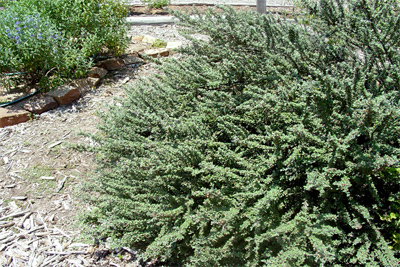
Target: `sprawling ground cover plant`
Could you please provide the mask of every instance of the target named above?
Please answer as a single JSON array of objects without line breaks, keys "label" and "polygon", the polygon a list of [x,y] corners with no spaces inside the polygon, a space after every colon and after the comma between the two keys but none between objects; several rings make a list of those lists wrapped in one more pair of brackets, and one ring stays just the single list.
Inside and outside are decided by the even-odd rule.
[{"label": "sprawling ground cover plant", "polygon": [[20,0],[3,2],[4,9],[0,11],[0,72],[27,72],[28,76],[32,83],[42,81],[49,74],[57,74],[64,77],[79,76],[85,74],[91,62],[89,57],[105,52],[117,54],[121,53],[127,44],[126,31],[124,16],[126,12],[122,4],[113,1],[101,0],[77,1],[61,0],[53,1],[31,0]]},{"label": "sprawling ground cover plant", "polygon": [[393,232],[393,226],[381,218],[392,212],[392,202],[400,197],[400,179],[391,171],[399,167],[400,112],[399,107],[400,62],[399,53],[399,8],[397,1],[383,0],[335,0],[305,1],[301,2],[307,12],[297,24],[253,13],[237,13],[228,8],[223,14],[209,13],[196,19],[176,14],[191,31],[207,35],[208,42],[193,40],[193,44],[183,50],[185,58],[164,63],[160,74],[138,86],[126,89],[128,96],[120,106],[113,106],[103,117],[102,134],[97,136],[99,173],[91,189],[99,192],[92,201],[95,207],[84,219],[95,236],[112,240],[115,246],[129,246],[138,250],[143,258],[191,266],[399,266],[399,255],[388,247],[387,233]]},{"label": "sprawling ground cover plant", "polygon": [[150,8],[162,8],[168,6],[170,4],[170,0],[141,0],[142,3],[147,5]]},{"label": "sprawling ground cover plant", "polygon": [[[386,222],[383,233],[386,239],[389,243],[389,247],[394,250],[400,251],[400,198],[397,196],[392,196],[388,199],[390,202],[390,208],[386,210],[385,214],[380,215],[381,220]],[[387,168],[386,171],[387,171],[386,175],[394,176],[394,179],[399,179],[400,173],[400,168]]]}]

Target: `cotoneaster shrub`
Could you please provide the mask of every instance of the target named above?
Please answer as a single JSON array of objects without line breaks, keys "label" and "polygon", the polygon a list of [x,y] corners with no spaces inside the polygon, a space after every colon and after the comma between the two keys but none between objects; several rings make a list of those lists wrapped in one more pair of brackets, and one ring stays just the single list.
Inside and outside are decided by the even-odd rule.
[{"label": "cotoneaster shrub", "polygon": [[379,215],[390,213],[391,199],[399,199],[400,180],[389,173],[399,166],[399,81],[399,20],[397,1],[333,1],[301,1],[306,14],[296,24],[253,13],[237,13],[227,7],[222,15],[211,12],[195,19],[175,13],[191,33],[200,33],[208,36],[209,42],[193,40],[192,45],[182,50],[183,58],[169,60],[163,64],[161,73],[137,86],[127,88],[127,97],[120,106],[112,106],[102,117],[101,133],[95,137],[99,144],[97,149],[98,175],[90,189],[98,193],[91,199],[94,209],[83,218],[90,233],[97,238],[106,238],[116,246],[128,246],[136,249],[143,260],[156,259],[168,266],[175,264],[186,266],[399,266],[399,255],[389,248],[386,233],[393,230]]}]

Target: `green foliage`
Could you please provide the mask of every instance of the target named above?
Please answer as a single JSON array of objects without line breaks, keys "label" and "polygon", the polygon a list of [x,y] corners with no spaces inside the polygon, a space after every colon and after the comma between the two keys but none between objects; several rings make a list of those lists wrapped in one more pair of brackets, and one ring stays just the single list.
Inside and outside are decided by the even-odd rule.
[{"label": "green foliage", "polygon": [[4,11],[0,13],[0,72],[22,70],[28,72],[31,76],[32,80],[37,81],[38,77],[44,76],[47,71],[53,68],[57,67],[61,70],[65,70],[71,68],[68,64],[70,58],[77,53],[72,50],[68,40],[66,40],[62,32],[46,18],[41,17],[40,14],[34,11],[28,12],[24,9],[18,6],[10,6]]},{"label": "green foliage", "polygon": [[168,6],[170,4],[170,0],[141,0],[142,3],[147,5],[149,8],[153,8],[157,9],[158,8],[162,8]]},{"label": "green foliage", "polygon": [[5,8],[0,13],[0,72],[8,72],[23,71],[27,72],[32,82],[42,81],[47,78],[47,74],[58,74],[65,77],[76,76],[81,76],[85,74],[91,63],[89,57],[107,51],[116,54],[121,54],[127,43],[125,22],[126,8],[118,2],[103,0],[76,1],[62,0],[21,0],[5,2]]},{"label": "green foliage", "polygon": [[389,223],[388,227],[390,229],[385,231],[385,234],[387,234],[387,240],[391,243],[390,248],[399,251],[400,249],[400,200],[392,200],[391,207],[391,211],[390,213],[380,217],[380,219]]},{"label": "green foliage", "polygon": [[167,46],[167,42],[164,41],[160,39],[156,39],[154,43],[152,45],[153,48],[165,48]]},{"label": "green foliage", "polygon": [[227,7],[222,15],[212,12],[194,19],[182,14],[174,14],[189,28],[188,33],[207,34],[209,41],[196,40],[187,35],[193,42],[191,46],[181,49],[186,57],[168,60],[161,68],[161,73],[137,86],[126,89],[128,97],[118,106],[113,106],[102,116],[101,135],[96,135],[99,172],[92,189],[99,194],[91,200],[95,208],[84,219],[89,231],[96,237],[108,237],[117,246],[129,246],[138,250],[142,258],[191,266],[399,266],[399,254],[389,249],[386,235],[390,229],[378,214],[390,214],[392,201],[400,197],[400,181],[387,173],[390,168],[399,168],[400,152],[400,112],[399,108],[400,60],[399,54],[400,16],[394,10],[400,9],[396,1],[353,0],[349,1],[304,1],[308,20],[292,23],[253,13],[237,13]]},{"label": "green foliage", "polygon": [[65,33],[67,37],[75,40],[75,44],[81,48],[85,56],[90,56],[101,53],[105,46],[114,53],[122,53],[127,43],[125,18],[127,13],[127,9],[120,1],[104,0],[80,0],[76,1],[62,0],[19,0],[19,2],[27,7],[33,7],[43,14],[45,14]]},{"label": "green foliage", "polygon": [[[390,208],[385,215],[380,215],[380,219],[388,223],[383,225],[383,232],[390,245],[389,247],[394,250],[400,251],[400,200],[397,196],[397,199],[392,196],[387,199],[390,203]],[[387,168],[384,173],[387,177],[392,177],[392,179],[400,179],[400,168]]]}]

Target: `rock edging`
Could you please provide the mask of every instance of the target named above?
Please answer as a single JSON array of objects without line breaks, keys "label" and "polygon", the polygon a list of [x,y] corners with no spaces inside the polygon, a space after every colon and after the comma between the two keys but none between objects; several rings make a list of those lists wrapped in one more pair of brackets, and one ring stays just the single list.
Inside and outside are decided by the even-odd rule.
[{"label": "rock edging", "polygon": [[41,114],[63,105],[67,105],[73,102],[90,90],[97,87],[102,79],[107,75],[109,71],[113,71],[128,67],[137,67],[146,63],[144,59],[147,57],[165,57],[170,55],[173,50],[182,46],[181,42],[168,42],[166,48],[152,48],[153,43],[158,39],[151,36],[138,36],[132,37],[131,42],[128,46],[127,53],[121,56],[107,59],[97,62],[89,71],[87,78],[79,79],[72,81],[71,83],[59,86],[52,91],[42,95],[33,97],[25,101],[23,107],[10,106],[0,108],[0,128],[26,122],[33,119],[33,114]]}]

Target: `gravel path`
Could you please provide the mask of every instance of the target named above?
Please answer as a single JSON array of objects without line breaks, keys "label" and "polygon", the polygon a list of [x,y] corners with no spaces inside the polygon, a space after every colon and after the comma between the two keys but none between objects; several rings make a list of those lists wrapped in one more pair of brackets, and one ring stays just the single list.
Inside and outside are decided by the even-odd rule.
[{"label": "gravel path", "polygon": [[128,36],[134,36],[147,35],[166,41],[171,41],[173,42],[178,41],[183,43],[183,45],[187,45],[191,42],[185,38],[181,35],[179,34],[179,30],[181,27],[174,24],[165,24],[163,25],[159,25],[155,26],[151,25],[137,25],[130,27],[130,29],[128,33]]}]

